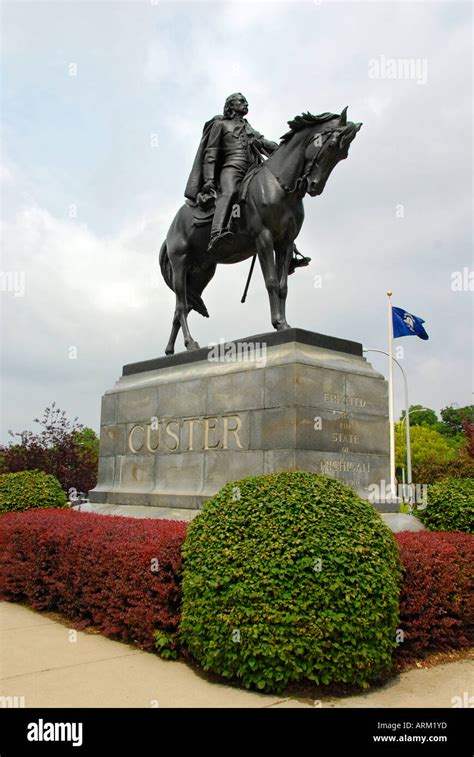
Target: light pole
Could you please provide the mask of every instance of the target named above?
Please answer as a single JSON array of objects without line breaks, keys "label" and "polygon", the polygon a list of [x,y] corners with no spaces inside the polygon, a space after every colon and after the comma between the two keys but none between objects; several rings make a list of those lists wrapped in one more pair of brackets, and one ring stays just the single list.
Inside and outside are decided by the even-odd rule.
[{"label": "light pole", "polygon": [[[397,364],[401,371],[403,377],[404,383],[405,407],[405,411],[407,419],[406,427],[407,469],[407,484],[412,485],[411,449],[410,440],[409,406],[408,393],[408,385],[406,375],[399,361],[392,355],[392,360]],[[389,353],[383,350],[372,348],[363,348],[363,352],[375,352],[383,354],[390,357]]]},{"label": "light pole", "polygon": [[388,355],[389,359],[389,380],[388,384],[389,402],[389,437],[390,459],[390,488],[392,497],[396,497],[395,455],[394,411],[393,371],[393,314],[391,298],[392,292],[387,290],[389,315],[388,322],[389,330],[388,339],[389,351]]},{"label": "light pole", "polygon": [[406,436],[407,440],[407,482],[410,486],[412,483],[412,476],[411,455],[410,432],[410,414],[414,412],[418,412],[424,410],[428,410],[428,408],[416,408],[410,411],[406,406],[405,413],[405,418],[400,419],[402,424],[406,418],[406,422],[407,434]]}]

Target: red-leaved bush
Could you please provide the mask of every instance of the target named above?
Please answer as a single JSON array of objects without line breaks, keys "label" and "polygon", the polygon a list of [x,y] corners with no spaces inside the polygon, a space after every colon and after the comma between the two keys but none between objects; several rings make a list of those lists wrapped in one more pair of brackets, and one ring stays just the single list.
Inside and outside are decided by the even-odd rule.
[{"label": "red-leaved bush", "polygon": [[108,516],[67,510],[50,509],[7,514],[0,517],[0,597],[12,601],[25,601],[34,609],[61,612],[79,627],[93,625],[104,635],[136,643],[144,649],[153,649],[153,631],[177,632],[181,600],[180,579],[181,557],[180,549],[185,536],[187,524],[179,521]]},{"label": "red-leaved bush", "polygon": [[430,651],[446,650],[468,646],[473,641],[474,557],[474,536],[462,533],[435,533],[422,531],[418,532],[404,532],[396,534],[404,571],[403,582],[400,600],[400,628],[404,634],[404,639],[397,650],[396,656],[400,659],[412,659]]}]

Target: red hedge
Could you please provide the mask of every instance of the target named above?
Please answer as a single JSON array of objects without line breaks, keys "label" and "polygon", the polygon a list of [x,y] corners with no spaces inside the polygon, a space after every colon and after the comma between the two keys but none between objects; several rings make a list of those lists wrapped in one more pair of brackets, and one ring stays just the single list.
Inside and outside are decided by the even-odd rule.
[{"label": "red hedge", "polygon": [[462,533],[435,533],[423,531],[419,532],[403,532],[396,535],[399,546],[401,559],[404,569],[404,577],[400,601],[400,616],[399,627],[404,633],[404,640],[397,649],[397,657],[404,659],[418,657],[429,651],[467,647],[473,641],[474,536]]},{"label": "red hedge", "polygon": [[8,514],[0,517],[0,597],[12,601],[25,601],[34,609],[59,611],[80,627],[92,625],[98,628],[104,635],[135,642],[145,649],[153,649],[153,632],[157,629],[174,632],[178,629],[181,594],[180,586],[181,546],[185,536],[187,524],[177,521],[106,516],[89,513],[51,509]]},{"label": "red hedge", "polygon": [[[117,517],[52,509],[6,514],[0,517],[0,598],[12,601],[25,601],[34,609],[60,611],[78,626],[94,625],[105,635],[137,643],[144,649],[153,649],[153,631],[158,630],[176,632],[179,628],[181,596],[181,546],[186,534],[187,524],[179,521]],[[404,639],[397,651],[397,657],[404,659],[418,657],[427,651],[460,648],[472,642],[472,619],[474,536],[457,533],[434,533],[423,531],[396,534],[404,570],[404,582],[401,595],[399,628],[404,631]],[[152,558],[158,559],[158,572],[152,570]]]}]

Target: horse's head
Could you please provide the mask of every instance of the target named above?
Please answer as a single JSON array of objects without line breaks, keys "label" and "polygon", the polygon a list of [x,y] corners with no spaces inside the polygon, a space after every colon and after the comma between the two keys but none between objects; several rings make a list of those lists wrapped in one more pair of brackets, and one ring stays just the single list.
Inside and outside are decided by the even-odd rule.
[{"label": "horse's head", "polygon": [[349,147],[363,123],[347,122],[347,106],[342,112],[338,121],[329,122],[325,128],[314,133],[308,143],[305,152],[305,164],[306,190],[310,196],[316,196],[322,194],[328,178],[336,164],[348,156]]}]

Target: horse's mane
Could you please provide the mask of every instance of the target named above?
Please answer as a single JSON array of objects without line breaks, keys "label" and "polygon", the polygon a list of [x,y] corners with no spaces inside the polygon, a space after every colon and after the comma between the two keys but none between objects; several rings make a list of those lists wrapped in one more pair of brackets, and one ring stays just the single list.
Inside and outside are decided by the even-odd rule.
[{"label": "horse's mane", "polygon": [[296,133],[307,127],[313,126],[316,124],[321,124],[331,120],[338,119],[340,115],[331,113],[325,113],[317,115],[312,114],[308,112],[295,116],[295,118],[287,122],[291,129],[283,135],[280,139],[282,142],[286,142]]}]

